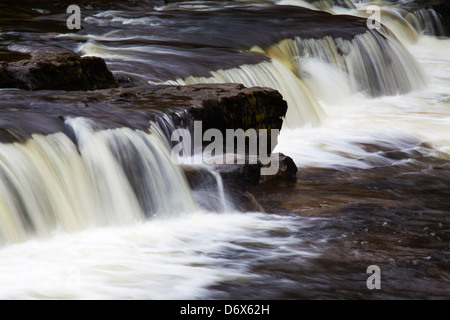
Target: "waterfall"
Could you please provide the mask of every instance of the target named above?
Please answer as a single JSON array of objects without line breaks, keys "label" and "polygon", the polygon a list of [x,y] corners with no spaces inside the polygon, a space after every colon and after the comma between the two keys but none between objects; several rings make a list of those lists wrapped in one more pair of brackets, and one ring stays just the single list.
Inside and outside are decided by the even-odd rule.
[{"label": "waterfall", "polygon": [[269,55],[282,58],[290,63],[297,74],[302,75],[302,64],[305,59],[318,59],[333,65],[349,74],[351,83],[355,91],[362,91],[373,97],[406,93],[423,87],[425,83],[424,74],[413,58],[400,43],[392,39],[388,39],[377,32],[370,31],[355,37],[350,41],[328,37],[321,39],[306,39],[297,38],[293,40],[288,39],[268,49]]},{"label": "waterfall", "polygon": [[439,16],[435,10],[431,8],[424,8],[414,12],[408,13],[405,18],[417,31],[417,32],[422,33],[426,35],[443,36],[445,35],[445,33],[441,20]]},{"label": "waterfall", "polygon": [[338,12],[342,12],[348,14],[365,18],[369,18],[371,16],[373,8],[377,8],[381,11],[379,12],[381,27],[379,31],[390,35],[394,34],[397,39],[403,43],[409,44],[416,43],[421,35],[440,36],[445,36],[445,33],[440,16],[433,8],[424,8],[414,11],[412,11],[397,7],[375,7],[370,3],[360,6],[358,10],[338,10]]},{"label": "waterfall", "polygon": [[162,137],[151,129],[147,132],[121,128],[105,130],[96,130],[95,123],[87,118],[70,118],[65,121],[75,132],[76,142],[60,132],[48,136],[34,135],[25,143],[0,144],[0,243],[11,243],[24,241],[35,236],[45,236],[56,230],[75,231],[91,227],[125,225],[141,221],[150,216],[159,215],[171,215],[195,211],[196,205],[192,193],[179,166],[172,163],[169,150]]},{"label": "waterfall", "polygon": [[209,77],[189,77],[168,82],[174,84],[219,83],[240,83],[248,87],[255,86],[268,87],[278,90],[287,102],[289,107],[282,127],[290,128],[319,125],[326,116],[318,100],[305,80],[309,77],[304,68],[305,60],[316,59],[328,63],[348,74],[350,85],[355,93],[362,92],[371,97],[402,94],[425,87],[425,75],[414,59],[401,43],[392,38],[388,38],[378,32],[369,30],[365,33],[357,36],[352,40],[327,37],[320,39],[303,39],[298,37],[294,39],[286,39],[264,50],[258,47],[251,48],[255,51],[261,52],[269,56],[272,60],[253,65],[243,65],[237,68],[211,71]]}]

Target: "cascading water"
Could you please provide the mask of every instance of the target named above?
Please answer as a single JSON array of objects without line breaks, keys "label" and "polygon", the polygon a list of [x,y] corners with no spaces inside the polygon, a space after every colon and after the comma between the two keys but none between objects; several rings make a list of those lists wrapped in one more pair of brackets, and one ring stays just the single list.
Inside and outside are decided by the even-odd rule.
[{"label": "cascading water", "polygon": [[24,144],[0,144],[1,164],[0,186],[1,190],[0,235],[1,243],[6,243],[22,241],[33,235],[46,236],[56,229],[67,231],[81,230],[90,227],[125,225],[144,220],[147,216],[168,215],[193,212],[197,209],[191,191],[179,166],[172,163],[169,148],[155,131],[144,132],[123,128],[108,130],[95,130],[95,123],[85,118],[72,118],[65,121],[75,132],[76,139],[75,143],[62,133],[45,136],[36,135]]},{"label": "cascading water", "polygon": [[[285,0],[234,1],[169,2],[169,6],[151,7],[152,1],[132,1],[136,7],[119,5],[84,7],[83,30],[75,33],[45,23],[56,17],[57,25],[63,25],[61,8],[48,5],[54,16],[40,17],[32,29],[33,15],[14,33],[0,18],[1,37],[0,45],[26,53],[50,44],[104,57],[113,71],[155,83],[239,82],[249,86],[268,86],[279,90],[290,105],[275,151],[291,156],[299,168],[297,180],[274,180],[251,191],[266,213],[238,213],[228,206],[219,174],[208,166],[190,168],[205,172],[204,185],[197,190],[188,186],[186,168],[172,164],[168,147],[172,124],[163,116],[145,131],[122,128],[104,130],[86,118],[65,119],[71,134],[34,135],[24,143],[0,143],[0,298],[5,299],[298,299],[406,299],[448,298],[449,186],[450,119],[449,96],[449,39],[439,38],[444,30],[435,11],[429,8],[416,10],[404,6],[415,1]],[[307,33],[294,25],[315,16],[320,9],[335,14],[370,18],[370,5],[381,8],[382,30],[361,32],[362,20],[347,19],[309,22]],[[379,265],[382,271],[382,290],[367,290],[367,265]],[[8,91],[8,100],[22,99],[20,91]],[[279,10],[280,5],[299,5],[316,11],[289,7]],[[37,113],[46,99],[32,101]],[[333,31],[330,36],[315,35],[323,29]],[[35,33],[43,25],[43,33]]]},{"label": "cascading water", "polygon": [[180,84],[211,83],[240,83],[248,87],[254,86],[269,87],[278,90],[288,103],[289,107],[283,124],[283,128],[292,128],[319,124],[327,116],[320,104],[305,81],[309,76],[304,71],[302,63],[313,58],[326,62],[347,73],[354,92],[362,91],[371,96],[379,96],[400,94],[423,88],[425,84],[425,75],[414,59],[402,45],[393,39],[388,39],[377,32],[370,31],[357,37],[351,41],[328,37],[321,39],[287,39],[265,50],[255,47],[254,51],[265,53],[271,58],[271,62],[264,62],[254,65],[243,65],[238,68],[211,71],[211,77],[190,77],[166,82]]},{"label": "cascading water", "polygon": [[436,36],[445,36],[445,32],[441,21],[436,11],[430,8],[421,9],[411,13],[408,13],[405,18],[418,32],[425,35]]},{"label": "cascading water", "polygon": [[423,72],[414,59],[400,43],[388,39],[376,32],[369,32],[357,36],[351,41],[328,38],[318,40],[314,39],[306,39],[285,40],[267,50],[269,54],[289,62],[300,76],[302,76],[302,62],[308,59],[317,59],[331,64],[348,73],[355,92],[360,91],[366,92],[370,96],[380,96],[400,94],[423,88],[425,81]]}]

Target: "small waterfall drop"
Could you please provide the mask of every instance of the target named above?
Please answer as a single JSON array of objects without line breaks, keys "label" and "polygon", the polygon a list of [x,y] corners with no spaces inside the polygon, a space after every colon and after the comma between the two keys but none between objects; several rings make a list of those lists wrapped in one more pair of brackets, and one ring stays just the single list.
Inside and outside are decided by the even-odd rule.
[{"label": "small waterfall drop", "polygon": [[321,39],[305,39],[297,38],[293,40],[287,39],[267,50],[270,55],[288,62],[293,70],[300,76],[307,77],[307,75],[302,75],[302,63],[307,59],[318,59],[333,65],[349,74],[351,83],[355,91],[362,91],[373,97],[406,93],[421,88],[425,85],[425,77],[421,69],[417,64],[414,59],[400,43],[386,38],[377,32],[370,31],[357,36],[351,41],[328,37]]},{"label": "small waterfall drop", "polygon": [[169,149],[162,138],[153,130],[146,132],[122,128],[96,131],[94,122],[85,118],[71,118],[66,120],[66,124],[72,128],[75,134],[76,143],[61,132],[47,136],[35,135],[25,143],[0,144],[0,243],[11,243],[24,241],[33,236],[47,236],[56,230],[69,231],[76,231],[91,227],[126,225],[140,221],[155,215],[169,215],[193,212],[197,207],[190,189],[180,167],[172,162]]},{"label": "small waterfall drop", "polygon": [[443,27],[442,22],[438,14],[434,9],[430,8],[424,8],[416,11],[408,13],[405,18],[412,26],[416,31],[425,35],[438,36],[444,36],[445,32]]},{"label": "small waterfall drop", "polygon": [[264,50],[256,46],[252,50],[264,53],[272,60],[253,65],[244,65],[233,69],[210,71],[211,77],[190,77],[167,82],[173,84],[222,83],[240,83],[248,87],[254,86],[269,87],[278,90],[287,102],[289,107],[283,124],[283,128],[292,128],[319,125],[326,115],[315,95],[305,80],[309,77],[304,66],[310,59],[316,59],[331,64],[348,75],[348,80],[354,92],[362,92],[371,97],[402,94],[423,88],[425,84],[425,75],[414,59],[401,43],[392,38],[388,38],[378,32],[369,30],[365,33],[357,36],[352,41],[327,37],[320,39],[286,39]]}]

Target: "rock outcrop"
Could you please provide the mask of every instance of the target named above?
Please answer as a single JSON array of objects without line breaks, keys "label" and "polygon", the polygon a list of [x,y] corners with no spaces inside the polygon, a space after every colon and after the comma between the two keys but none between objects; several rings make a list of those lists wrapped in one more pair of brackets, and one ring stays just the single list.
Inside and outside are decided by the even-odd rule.
[{"label": "rock outcrop", "polygon": [[13,62],[0,62],[0,88],[16,88],[28,90],[53,90],[82,91],[113,88],[119,86],[116,80],[108,69],[104,60],[97,57],[82,57],[70,52],[37,52],[31,54],[31,58]]}]

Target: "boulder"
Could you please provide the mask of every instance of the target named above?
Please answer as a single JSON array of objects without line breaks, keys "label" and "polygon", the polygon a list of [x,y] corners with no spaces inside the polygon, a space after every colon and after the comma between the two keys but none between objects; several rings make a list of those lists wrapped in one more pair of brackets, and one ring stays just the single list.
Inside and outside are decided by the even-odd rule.
[{"label": "boulder", "polygon": [[[284,178],[282,179],[291,178],[295,178],[298,171],[298,167],[297,166],[291,157],[287,156],[282,153],[278,153],[276,154],[272,154],[272,157],[278,157],[278,165],[279,165],[277,173],[273,175],[262,175],[258,183],[266,183],[271,181],[275,179]],[[269,165],[264,165],[265,167]]]},{"label": "boulder", "polygon": [[28,90],[53,90],[82,91],[113,88],[119,85],[112,74],[108,69],[104,60],[97,57],[80,57],[74,53],[68,52],[50,51],[52,52],[40,52],[32,53],[30,58],[18,61],[0,63],[0,88],[16,88]]}]

